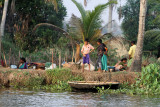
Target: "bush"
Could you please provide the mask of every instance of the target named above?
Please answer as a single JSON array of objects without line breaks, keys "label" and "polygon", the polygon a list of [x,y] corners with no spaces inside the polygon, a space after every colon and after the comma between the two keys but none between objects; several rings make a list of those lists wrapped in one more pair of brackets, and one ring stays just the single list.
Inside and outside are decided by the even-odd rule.
[{"label": "bush", "polygon": [[126,83],[122,84],[120,87],[120,89],[114,90],[109,90],[111,89],[104,90],[104,88],[98,88],[99,93],[104,94],[108,93],[112,93],[116,94],[119,93],[132,94],[130,95],[137,94],[141,94],[146,95],[144,94],[151,95],[160,95],[160,65],[156,63],[152,64],[151,64],[146,67],[144,67],[143,66],[142,71],[139,75],[139,78],[136,79],[136,83],[131,85],[129,85]]}]

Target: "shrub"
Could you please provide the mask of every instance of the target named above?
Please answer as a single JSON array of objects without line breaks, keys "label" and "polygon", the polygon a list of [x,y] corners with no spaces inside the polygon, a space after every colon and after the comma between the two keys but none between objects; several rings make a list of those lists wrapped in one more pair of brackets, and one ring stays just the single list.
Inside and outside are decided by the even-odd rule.
[{"label": "shrub", "polygon": [[130,95],[137,94],[142,94],[153,95],[158,94],[159,96],[160,92],[160,65],[156,63],[153,64],[151,64],[146,67],[144,67],[143,66],[142,71],[139,75],[138,73],[139,77],[139,78],[136,79],[136,83],[131,85],[125,84],[125,83],[119,88],[121,89],[113,90],[109,90],[111,89],[104,90],[104,88],[98,88],[98,90],[100,93],[101,94],[112,93],[116,94],[119,93],[132,94]]}]

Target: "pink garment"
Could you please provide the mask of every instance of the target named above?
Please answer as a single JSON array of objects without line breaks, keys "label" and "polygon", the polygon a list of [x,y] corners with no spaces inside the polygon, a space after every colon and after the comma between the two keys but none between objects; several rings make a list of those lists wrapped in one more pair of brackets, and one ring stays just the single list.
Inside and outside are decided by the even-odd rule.
[{"label": "pink garment", "polygon": [[95,48],[91,45],[89,44],[87,45],[83,45],[83,48],[82,46],[81,52],[84,54],[89,54],[91,49],[92,50]]}]

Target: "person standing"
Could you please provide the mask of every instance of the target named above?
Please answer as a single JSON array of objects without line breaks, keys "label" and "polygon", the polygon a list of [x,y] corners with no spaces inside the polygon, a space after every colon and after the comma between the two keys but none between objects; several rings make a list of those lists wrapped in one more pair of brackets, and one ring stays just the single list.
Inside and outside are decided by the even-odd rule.
[{"label": "person standing", "polygon": [[135,52],[136,48],[135,41],[133,41],[132,40],[130,49],[128,53],[129,55],[129,59],[133,59]]},{"label": "person standing", "polygon": [[101,39],[98,39],[97,42],[98,46],[99,44],[98,51],[98,58],[96,63],[98,66],[98,72],[101,72],[103,70],[108,71],[107,62],[107,54],[106,56],[107,52],[107,48],[105,44],[103,44]]},{"label": "person standing", "polygon": [[82,46],[81,52],[83,56],[83,61],[82,70],[84,73],[84,65],[87,63],[89,67],[89,72],[90,70],[90,58],[89,54],[91,50],[94,50],[94,48],[90,43],[89,45],[89,40],[87,39],[85,39],[83,47]]}]

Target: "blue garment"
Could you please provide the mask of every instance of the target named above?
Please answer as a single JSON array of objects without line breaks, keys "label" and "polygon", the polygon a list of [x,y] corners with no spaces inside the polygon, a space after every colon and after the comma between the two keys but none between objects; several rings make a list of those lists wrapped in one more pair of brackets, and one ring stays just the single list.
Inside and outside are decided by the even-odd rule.
[{"label": "blue garment", "polygon": [[90,62],[90,58],[89,54],[86,54],[85,58],[83,55],[83,64],[87,64],[85,63],[90,64],[89,60]]},{"label": "blue garment", "polygon": [[28,69],[27,64],[28,63],[24,63],[18,68],[21,69]]}]

